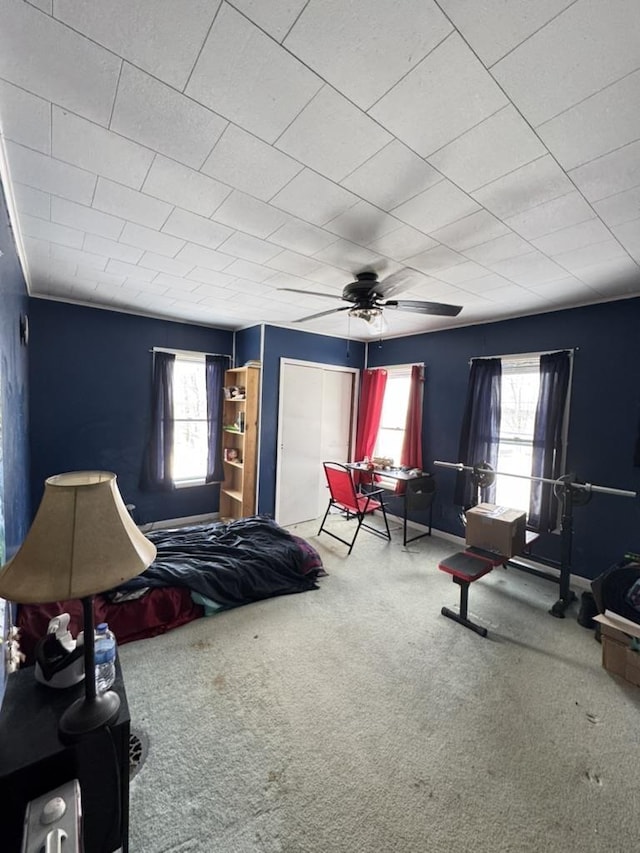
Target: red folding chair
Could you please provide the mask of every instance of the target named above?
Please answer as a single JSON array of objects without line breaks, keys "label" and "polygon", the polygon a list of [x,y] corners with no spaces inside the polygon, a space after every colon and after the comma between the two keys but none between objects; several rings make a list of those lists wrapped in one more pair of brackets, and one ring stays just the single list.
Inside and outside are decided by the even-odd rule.
[{"label": "red folding chair", "polygon": [[[348,554],[350,554],[359,532],[362,527],[375,534],[390,541],[391,537],[384,504],[381,499],[384,489],[377,489],[369,492],[357,493],[351,470],[339,463],[329,462],[324,462],[323,465],[330,494],[330,500],[319,530],[318,535],[323,531],[344,544],[349,546]],[[346,515],[347,520],[352,518],[358,522],[353,538],[349,541],[342,538],[324,527],[327,518],[333,506]],[[366,523],[365,517],[376,510],[380,510],[385,524],[386,532]]]}]

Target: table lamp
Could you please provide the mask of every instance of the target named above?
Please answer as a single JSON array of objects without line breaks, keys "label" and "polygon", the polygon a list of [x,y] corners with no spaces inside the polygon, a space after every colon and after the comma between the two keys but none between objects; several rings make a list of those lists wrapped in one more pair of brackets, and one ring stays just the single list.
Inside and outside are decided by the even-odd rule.
[{"label": "table lamp", "polygon": [[118,585],[142,572],[156,557],[156,548],[138,529],[126,508],[116,484],[116,474],[104,471],[76,471],[57,475],[46,479],[44,494],[32,525],[20,549],[0,570],[0,596],[18,603],[43,603],[80,598],[83,604],[85,693],[66,709],[59,722],[60,735],[72,738],[93,731],[116,720],[121,700],[113,690],[97,694],[95,677],[93,595]]}]

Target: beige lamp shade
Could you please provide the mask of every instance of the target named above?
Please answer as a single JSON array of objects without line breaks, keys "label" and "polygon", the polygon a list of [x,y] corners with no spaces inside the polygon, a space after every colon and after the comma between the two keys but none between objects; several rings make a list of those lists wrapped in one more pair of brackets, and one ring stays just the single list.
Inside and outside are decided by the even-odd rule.
[{"label": "beige lamp shade", "polygon": [[0,571],[0,596],[19,603],[42,603],[84,597],[110,589],[139,574],[156,558],[156,547],[139,531],[127,510],[117,487],[115,473],[100,471],[79,471],[56,475],[46,480],[44,494],[33,523],[21,547],[14,556]]}]

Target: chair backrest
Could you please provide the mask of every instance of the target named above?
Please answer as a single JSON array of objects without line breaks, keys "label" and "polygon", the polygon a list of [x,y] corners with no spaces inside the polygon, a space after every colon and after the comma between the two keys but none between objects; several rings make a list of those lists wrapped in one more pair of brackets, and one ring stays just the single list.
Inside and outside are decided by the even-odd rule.
[{"label": "chair backrest", "polygon": [[356,510],[358,506],[357,496],[351,470],[339,463],[329,462],[324,462],[323,465],[328,485],[332,500],[345,507],[351,509]]},{"label": "chair backrest", "polygon": [[436,490],[436,481],[432,474],[427,474],[406,480],[405,498],[408,509],[425,509],[430,506],[434,498]]}]

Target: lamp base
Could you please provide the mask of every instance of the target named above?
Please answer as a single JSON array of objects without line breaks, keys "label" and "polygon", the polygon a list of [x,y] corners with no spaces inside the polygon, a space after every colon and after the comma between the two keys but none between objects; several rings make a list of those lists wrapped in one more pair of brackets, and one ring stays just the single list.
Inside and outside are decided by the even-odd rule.
[{"label": "lamp base", "polygon": [[61,737],[69,739],[78,737],[94,731],[115,721],[118,715],[120,704],[120,697],[113,691],[109,691],[97,695],[89,701],[83,696],[70,705],[63,714],[59,722],[59,732]]}]

